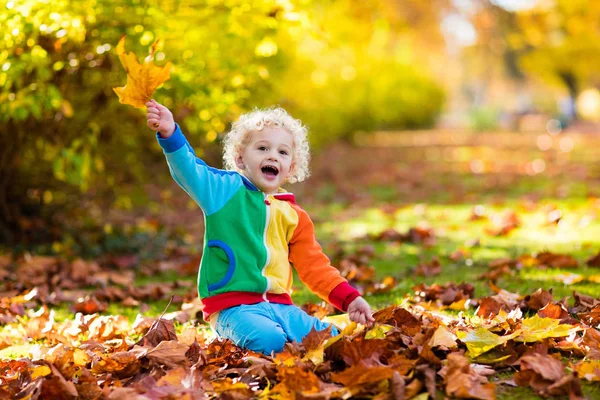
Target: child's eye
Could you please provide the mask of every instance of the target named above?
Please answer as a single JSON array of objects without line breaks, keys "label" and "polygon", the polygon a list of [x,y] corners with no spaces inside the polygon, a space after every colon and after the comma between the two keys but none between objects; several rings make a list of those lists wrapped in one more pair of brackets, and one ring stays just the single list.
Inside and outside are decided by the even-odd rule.
[{"label": "child's eye", "polygon": [[288,152],[284,150],[281,150],[279,153],[283,155],[288,155]]},{"label": "child's eye", "polygon": [[260,146],[259,145],[258,150],[263,151],[267,150],[266,149],[266,147],[264,146]]}]

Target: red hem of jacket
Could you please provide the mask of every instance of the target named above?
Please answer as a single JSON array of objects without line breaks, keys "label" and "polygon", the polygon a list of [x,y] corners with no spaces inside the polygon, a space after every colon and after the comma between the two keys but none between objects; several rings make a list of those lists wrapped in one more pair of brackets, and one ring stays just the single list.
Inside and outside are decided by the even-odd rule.
[{"label": "red hem of jacket", "polygon": [[[244,304],[254,304],[266,301],[265,300],[262,293],[250,292],[235,291],[220,294],[205,298],[202,299],[203,309],[203,316],[206,322],[211,314],[212,314],[227,308]],[[293,304],[291,297],[287,294],[279,294],[267,293],[266,297],[269,302],[280,304]]]}]

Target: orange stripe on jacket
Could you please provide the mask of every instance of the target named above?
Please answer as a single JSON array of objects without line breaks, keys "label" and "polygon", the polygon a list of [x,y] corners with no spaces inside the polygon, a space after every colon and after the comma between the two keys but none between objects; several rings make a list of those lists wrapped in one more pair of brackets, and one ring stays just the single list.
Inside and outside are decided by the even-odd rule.
[{"label": "orange stripe on jacket", "polygon": [[329,296],[333,289],[339,285],[346,282],[337,269],[332,266],[330,260],[323,252],[321,247],[315,237],[314,226],[308,214],[299,205],[289,203],[297,212],[299,217],[298,224],[289,243],[289,260],[295,267],[302,282],[307,285],[310,290],[326,301],[330,301]]}]

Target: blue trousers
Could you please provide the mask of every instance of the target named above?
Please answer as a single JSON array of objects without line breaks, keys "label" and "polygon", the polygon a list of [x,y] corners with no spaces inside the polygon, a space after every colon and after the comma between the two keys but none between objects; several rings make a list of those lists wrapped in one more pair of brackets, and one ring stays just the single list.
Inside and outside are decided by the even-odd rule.
[{"label": "blue trousers", "polygon": [[[300,342],[314,327],[318,332],[325,329],[331,324],[322,322],[318,318],[310,316],[297,306],[263,302],[258,304],[236,306],[220,311],[216,324],[216,332],[220,337],[230,339],[238,346],[268,355],[282,350],[286,342]],[[332,326],[332,335],[338,335],[338,330]]]}]

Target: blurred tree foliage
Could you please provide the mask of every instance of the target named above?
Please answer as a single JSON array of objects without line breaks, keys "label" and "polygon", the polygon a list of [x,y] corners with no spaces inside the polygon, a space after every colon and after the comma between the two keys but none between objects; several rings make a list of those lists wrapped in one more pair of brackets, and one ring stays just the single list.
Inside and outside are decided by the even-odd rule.
[{"label": "blurred tree foliage", "polygon": [[598,68],[600,64],[600,30],[597,25],[600,20],[600,2],[583,0],[555,0],[554,7],[542,6],[518,14],[517,22],[522,35],[510,38],[512,47],[523,53],[521,64],[524,70],[540,77],[551,83],[563,84],[567,89],[571,97],[575,99],[581,91],[590,86],[596,86],[600,84],[600,74]]},{"label": "blurred tree foliage", "polygon": [[[158,64],[173,61],[172,78],[156,94],[156,99],[170,108],[191,137],[201,156],[218,163],[218,140],[233,119],[250,108],[280,103],[310,126],[316,143],[345,136],[357,130],[430,126],[443,105],[444,93],[415,60],[414,22],[435,27],[439,11],[415,1],[403,8],[396,2],[314,1],[254,0],[120,0],[0,0],[0,125],[0,239],[14,241],[47,240],[49,222],[56,211],[68,209],[87,197],[124,207],[129,206],[124,188],[152,182],[153,166],[162,155],[145,124],[143,112],[120,104],[111,87],[122,86],[126,79],[113,48],[122,34],[127,34],[127,49],[142,55],[156,38],[164,40],[156,59]],[[400,9],[414,12],[412,16],[400,13]]]},{"label": "blurred tree foliage", "polygon": [[487,68],[483,75],[491,71],[490,64],[500,59],[504,61],[508,73],[512,78],[522,81],[533,78],[565,89],[573,101],[584,89],[600,85],[600,75],[597,66],[600,62],[600,31],[597,24],[600,19],[600,2],[584,0],[571,0],[539,1],[532,7],[514,11],[510,11],[502,7],[497,2],[485,0],[477,3],[476,11],[470,16],[478,35],[478,42],[473,53],[488,61],[484,64]]}]

